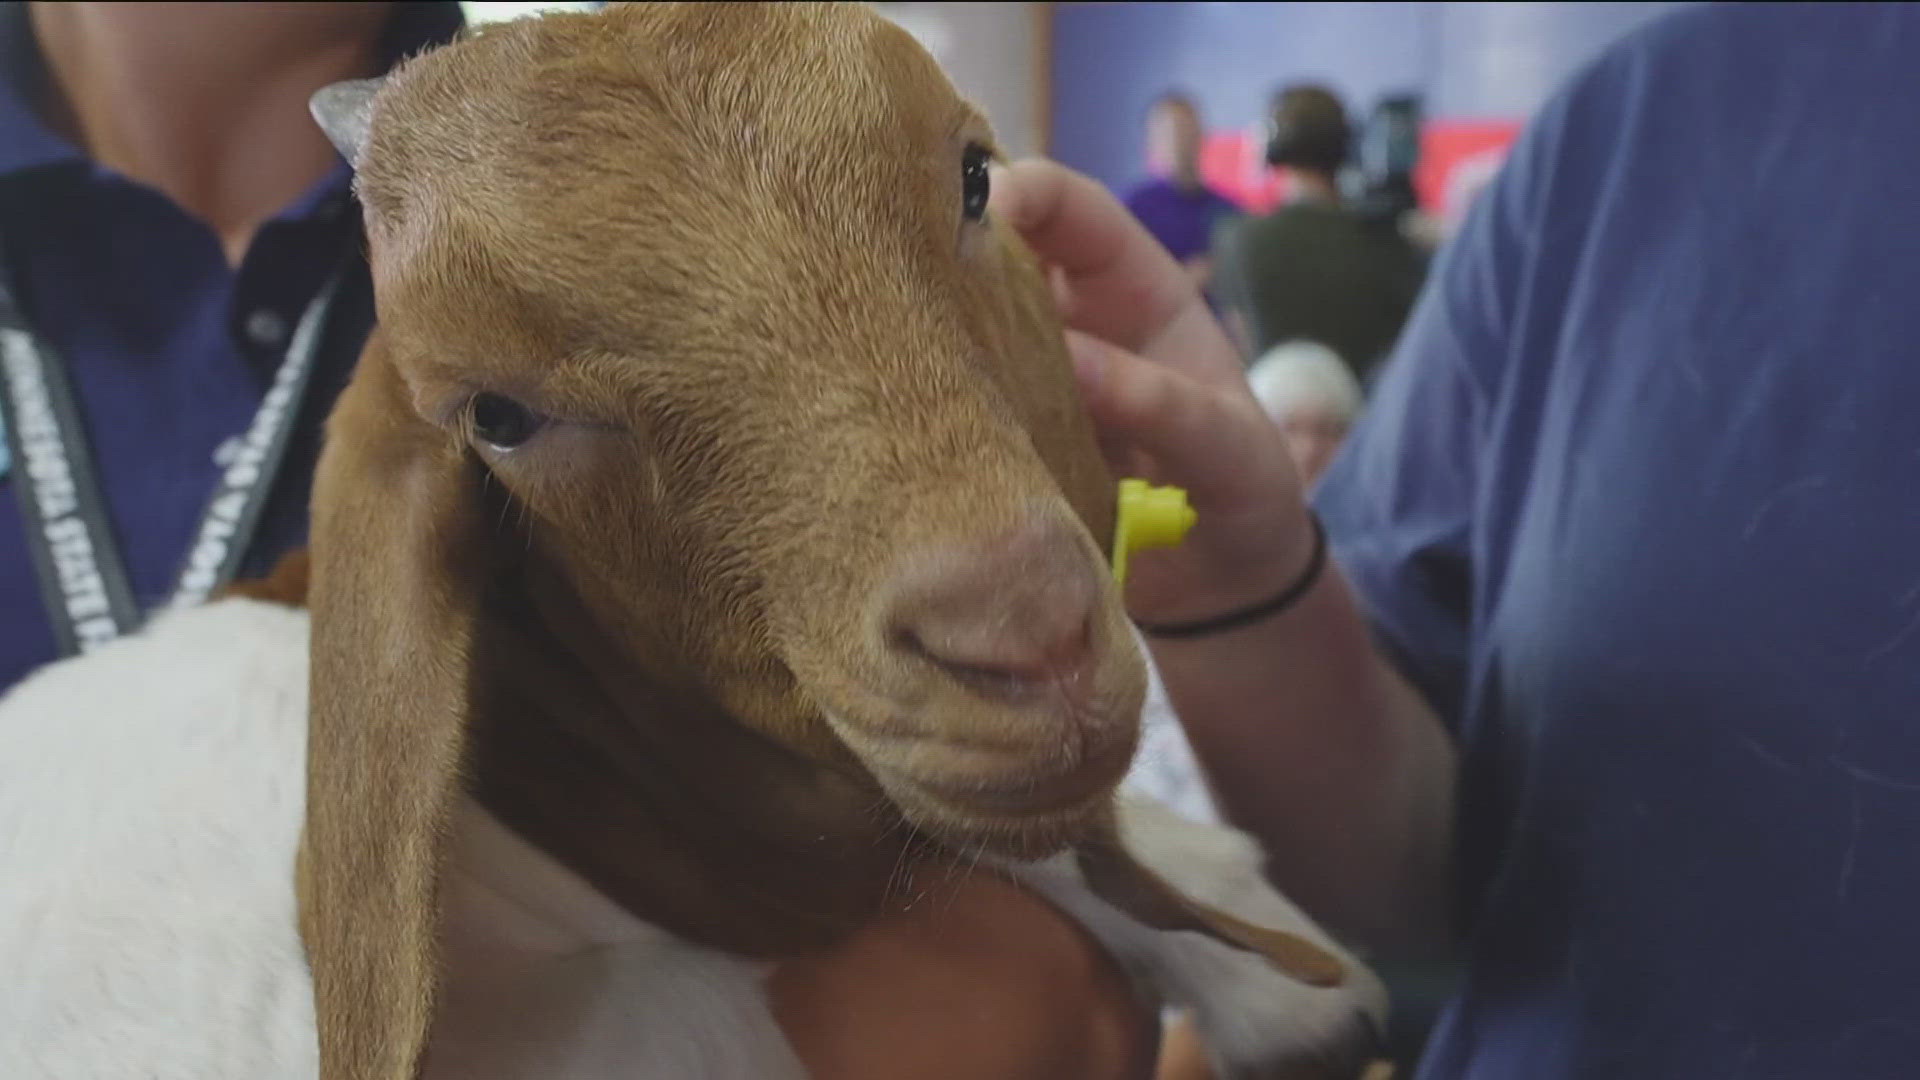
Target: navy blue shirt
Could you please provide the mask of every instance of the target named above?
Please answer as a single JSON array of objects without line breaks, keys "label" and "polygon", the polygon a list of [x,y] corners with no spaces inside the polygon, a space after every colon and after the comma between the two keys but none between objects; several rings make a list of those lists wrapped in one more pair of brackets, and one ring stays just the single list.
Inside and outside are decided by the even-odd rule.
[{"label": "navy blue shirt", "polygon": [[1338,554],[1386,644],[1452,727],[1462,753],[1457,816],[1469,968],[1463,991],[1444,1013],[1420,1076],[1426,1080],[1920,1077],[1920,144],[1908,121],[1920,98],[1920,6],[1707,6],[1664,20],[1611,50],[1545,109],[1445,254],[1363,421],[1318,494]]},{"label": "navy blue shirt", "polygon": [[[158,191],[96,165],[46,127],[34,107],[44,75],[22,5],[7,5],[0,36],[0,211],[12,281],[37,332],[64,356],[133,589],[141,603],[153,607],[172,594],[193,531],[220,475],[215,452],[250,422],[285,351],[292,328],[339,259],[358,252],[359,223],[344,164],[259,229],[239,267],[230,267],[213,232]],[[283,552],[304,543],[307,496],[320,425],[373,320],[364,266],[355,257],[326,338],[300,429],[250,552],[249,571],[264,573]],[[17,496],[17,461],[0,480],[0,691],[55,655],[55,641],[29,555]],[[451,36],[461,23],[457,4],[399,4],[384,47],[395,58]]]}]

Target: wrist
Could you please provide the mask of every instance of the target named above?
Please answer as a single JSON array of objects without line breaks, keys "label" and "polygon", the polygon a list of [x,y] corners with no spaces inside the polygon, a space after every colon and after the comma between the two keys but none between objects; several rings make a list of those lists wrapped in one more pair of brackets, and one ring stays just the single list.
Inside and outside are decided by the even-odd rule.
[{"label": "wrist", "polygon": [[1317,516],[1309,509],[1307,513],[1308,545],[1305,563],[1278,589],[1256,599],[1220,608],[1214,614],[1179,620],[1138,622],[1139,629],[1151,639],[1193,639],[1227,633],[1277,617],[1296,605],[1315,588],[1324,574],[1328,557],[1325,531]]},{"label": "wrist", "polygon": [[1194,618],[1255,603],[1285,589],[1305,573],[1313,559],[1321,524],[1310,506],[1303,501],[1289,500],[1290,504],[1277,521],[1248,531],[1251,541],[1241,546],[1240,558],[1232,561],[1231,580],[1223,579],[1208,607],[1191,613]]}]

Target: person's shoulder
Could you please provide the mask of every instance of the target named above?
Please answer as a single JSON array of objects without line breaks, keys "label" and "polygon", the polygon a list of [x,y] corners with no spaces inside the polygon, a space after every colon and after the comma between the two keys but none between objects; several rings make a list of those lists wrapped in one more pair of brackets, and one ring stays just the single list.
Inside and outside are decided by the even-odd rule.
[{"label": "person's shoulder", "polygon": [[1691,103],[1722,103],[1726,80],[1750,78],[1761,87],[1771,81],[1765,74],[1776,64],[1825,43],[1852,49],[1903,24],[1910,30],[1920,30],[1920,9],[1910,5],[1869,5],[1838,12],[1824,5],[1736,2],[1691,4],[1652,19],[1621,36],[1569,79],[1542,114],[1547,120],[1570,106],[1598,99],[1615,105],[1628,102],[1671,110]]},{"label": "person's shoulder", "polygon": [[1853,38],[1872,25],[1916,20],[1908,5],[1851,5],[1839,11],[1822,5],[1760,2],[1689,3],[1680,9],[1652,19],[1622,36],[1602,56],[1644,56],[1666,64],[1694,57],[1704,58],[1752,43],[1802,43],[1810,39]]},{"label": "person's shoulder", "polygon": [[1266,213],[1249,220],[1248,227],[1260,235],[1275,235],[1309,231],[1323,231],[1330,226],[1342,226],[1350,215],[1338,208],[1302,202],[1282,203]]},{"label": "person's shoulder", "polygon": [[[1563,81],[1534,114],[1507,155],[1500,173],[1480,203],[1502,204],[1523,218],[1522,208],[1544,197],[1543,187],[1559,188],[1559,199],[1570,197],[1569,186],[1589,195],[1629,157],[1683,155],[1697,151],[1714,129],[1710,114],[1725,96],[1712,88],[1723,77],[1713,70],[1724,63],[1730,28],[1756,16],[1746,4],[1700,4],[1657,16],[1615,40]],[[1651,137],[1641,123],[1651,115],[1661,137]]]},{"label": "person's shoulder", "polygon": [[1916,89],[1912,50],[1920,47],[1920,5],[1860,5],[1840,9],[1808,4],[1718,3],[1690,5],[1654,18],[1618,39],[1572,76],[1544,103],[1511,153],[1499,186],[1509,191],[1545,184],[1584,191],[1611,183],[1669,186],[1667,177],[1719,175],[1759,142],[1798,126],[1813,134],[1832,128],[1821,120],[1825,112],[1869,107],[1872,98],[1903,99]]},{"label": "person's shoulder", "polygon": [[1656,17],[1614,40],[1563,81],[1534,115],[1515,150],[1522,156],[1529,145],[1557,141],[1558,132],[1587,114],[1618,119],[1632,99],[1641,96],[1649,77],[1685,69],[1683,57],[1715,37],[1719,14],[1706,9],[1716,5],[1703,5]]},{"label": "person's shoulder", "polygon": [[1277,244],[1286,244],[1285,237],[1295,231],[1294,206],[1282,204],[1263,213],[1247,215],[1233,221],[1229,230],[1242,251],[1264,251]]}]

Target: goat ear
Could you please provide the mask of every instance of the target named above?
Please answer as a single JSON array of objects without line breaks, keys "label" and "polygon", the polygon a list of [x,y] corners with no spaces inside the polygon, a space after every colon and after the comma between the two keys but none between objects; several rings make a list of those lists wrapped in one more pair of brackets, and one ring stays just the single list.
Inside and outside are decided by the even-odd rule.
[{"label": "goat ear", "polygon": [[322,1080],[411,1080],[419,1071],[433,1014],[436,977],[437,886],[451,811],[457,798],[469,708],[469,662],[491,550],[476,462],[417,414],[377,330],[332,415],[315,483],[310,603],[312,624],[307,812],[298,868],[301,931],[313,977]]},{"label": "goat ear", "polygon": [[1306,937],[1284,930],[1257,925],[1184,895],[1126,850],[1116,821],[1079,845],[1075,853],[1083,876],[1092,892],[1140,922],[1155,929],[1197,931],[1233,947],[1261,954],[1282,973],[1312,987],[1340,987],[1348,977],[1347,965],[1340,958]]},{"label": "goat ear", "polygon": [[370,78],[339,82],[323,87],[310,98],[309,106],[311,114],[342,156],[355,168],[359,167],[369,134],[373,101],[385,78]]}]

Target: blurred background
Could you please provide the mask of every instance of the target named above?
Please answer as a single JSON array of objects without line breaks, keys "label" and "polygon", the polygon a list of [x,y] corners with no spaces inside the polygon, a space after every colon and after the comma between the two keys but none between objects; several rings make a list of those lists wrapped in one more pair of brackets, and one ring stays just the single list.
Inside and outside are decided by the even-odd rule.
[{"label": "blurred background", "polygon": [[[1118,187],[1140,179],[1139,122],[1156,94],[1177,87],[1194,98],[1208,132],[1201,166],[1208,183],[1252,209],[1265,209],[1278,196],[1261,156],[1267,95],[1283,84],[1321,82],[1341,96],[1350,112],[1363,115],[1385,98],[1405,96],[1420,102],[1424,114],[1416,188],[1428,208],[1445,213],[1449,177],[1458,169],[1482,170],[1553,88],[1615,37],[1678,4],[1652,3],[1433,2],[1429,3],[1068,3],[1040,5],[1049,28],[1045,152]],[[896,5],[936,10],[944,4]]]},{"label": "blurred background", "polygon": [[[943,63],[959,88],[986,111],[1009,155],[1047,154],[1124,191],[1147,176],[1142,124],[1155,98],[1172,89],[1190,95],[1200,110],[1205,135],[1200,167],[1207,184],[1252,212],[1270,208],[1285,192],[1262,158],[1267,99],[1276,89],[1295,82],[1325,83],[1361,118],[1386,98],[1412,98],[1422,109],[1415,188],[1424,208],[1451,219],[1524,121],[1560,81],[1620,34],[1683,4],[1652,2],[1085,2],[1072,3],[902,2],[873,5],[916,36]],[[594,3],[465,3],[471,21],[511,18],[545,9],[592,8]]]}]

